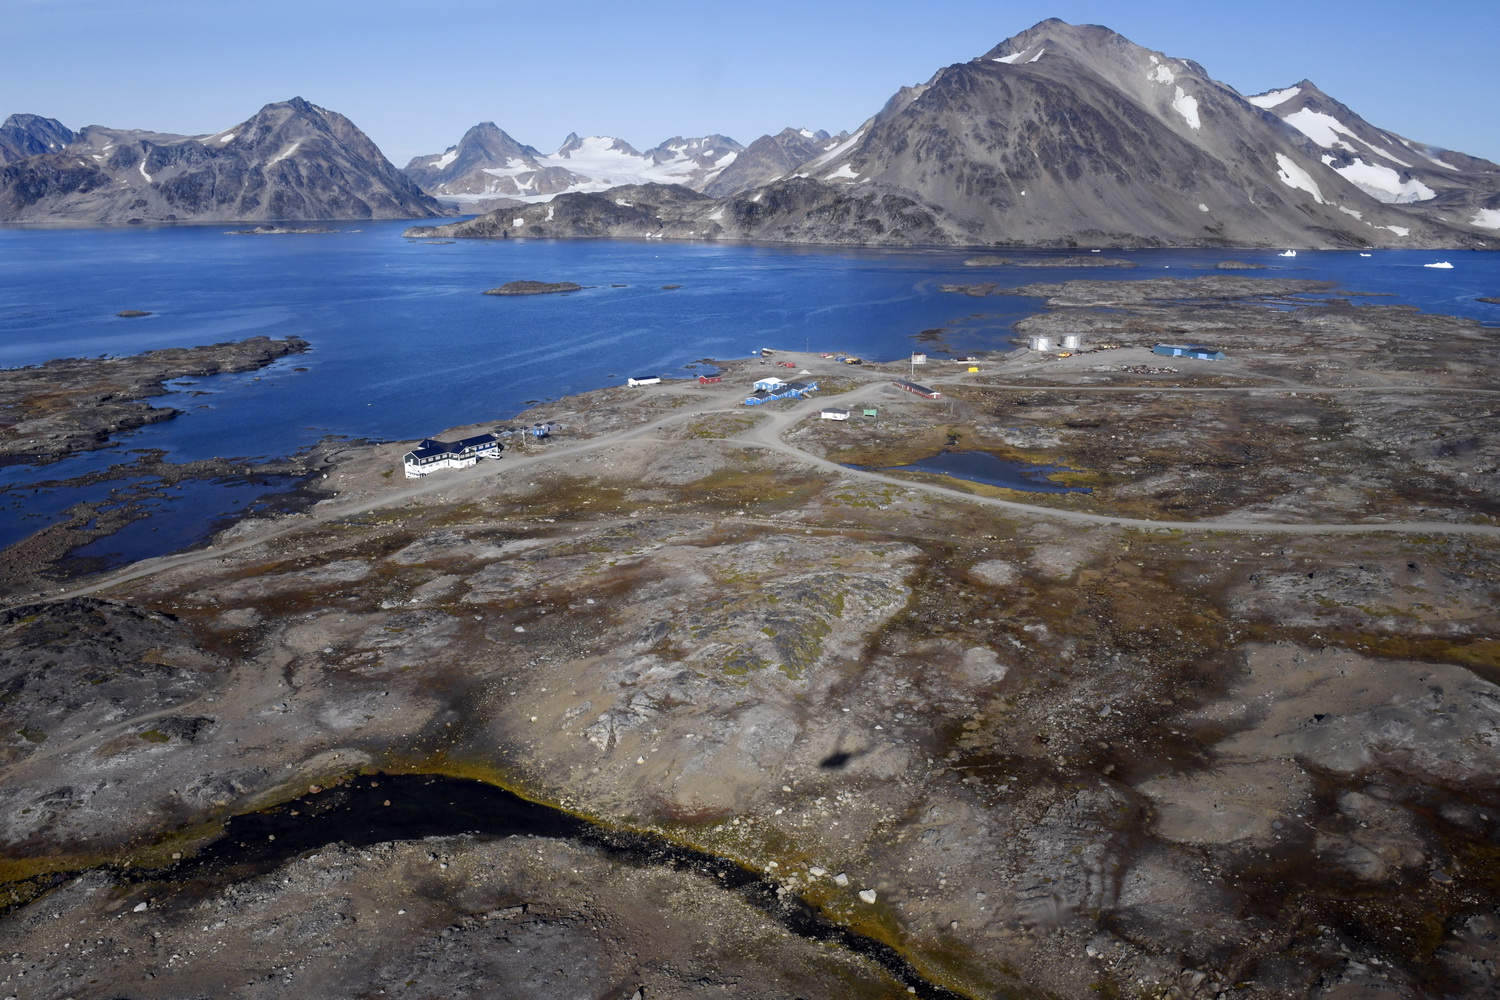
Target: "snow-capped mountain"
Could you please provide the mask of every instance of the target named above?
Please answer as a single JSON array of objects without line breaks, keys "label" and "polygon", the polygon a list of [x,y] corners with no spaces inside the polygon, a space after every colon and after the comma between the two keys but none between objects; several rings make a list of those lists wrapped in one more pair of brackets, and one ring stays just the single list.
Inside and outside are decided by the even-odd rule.
[{"label": "snow-capped mountain", "polygon": [[[1500,167],[1483,160],[1423,146],[1369,124],[1308,84],[1249,98],[1213,79],[1198,63],[1146,49],[1099,25],[1071,25],[1054,19],[1042,22],[971,61],[940,69],[925,85],[903,88],[852,135],[835,137],[791,129],[757,141],[697,188],[709,198],[670,197],[649,185],[631,187],[629,196],[564,194],[546,206],[516,206],[450,229],[454,235],[636,236],[700,239],[739,238],[892,244],[907,241],[1049,245],[1200,245],[1300,247],[1487,246],[1500,230]],[[564,150],[598,163],[619,162],[630,154],[609,140],[571,140]],[[624,175],[595,168],[601,186]]]},{"label": "snow-capped mountain", "polygon": [[[1296,105],[1292,94],[1268,108],[1248,100],[1194,63],[1143,48],[1104,27],[1046,20],[975,59],[942,69],[925,85],[904,89],[845,142],[796,168],[793,174],[854,188],[865,185],[902,192],[949,214],[976,243],[1195,244],[1318,246],[1476,244],[1484,233],[1464,217],[1430,211],[1439,187],[1427,172],[1464,173],[1468,192],[1453,201],[1488,209],[1498,189],[1494,164],[1462,158],[1474,170],[1462,171],[1359,122],[1386,156],[1362,146],[1327,147],[1318,139],[1339,138],[1321,104]],[[1358,119],[1337,105],[1352,129]],[[1396,149],[1407,164],[1394,172]]]},{"label": "snow-capped mountain", "polygon": [[191,136],[88,126],[58,149],[23,157],[0,167],[0,220],[104,222],[149,221],[241,221],[427,218],[440,214],[440,207],[391,165],[367,136],[343,116],[298,98],[268,105],[241,124],[211,135]]},{"label": "snow-capped mountain", "polygon": [[1273,113],[1320,149],[1319,162],[1381,203],[1413,206],[1444,218],[1484,229],[1500,230],[1500,167],[1489,161],[1421,144],[1371,125],[1346,106],[1325,94],[1307,79],[1290,87],[1248,97],[1249,103]]},{"label": "snow-capped mountain", "polygon": [[610,137],[581,137],[571,133],[555,153],[547,155],[517,142],[490,122],[472,127],[458,143],[443,153],[413,158],[404,171],[427,192],[444,201],[472,210],[487,203],[520,204],[543,202],[563,192],[597,192],[624,185],[647,183],[681,184],[698,191],[735,160],[743,146],[722,134],[696,138],[674,137],[643,153],[623,140]]}]

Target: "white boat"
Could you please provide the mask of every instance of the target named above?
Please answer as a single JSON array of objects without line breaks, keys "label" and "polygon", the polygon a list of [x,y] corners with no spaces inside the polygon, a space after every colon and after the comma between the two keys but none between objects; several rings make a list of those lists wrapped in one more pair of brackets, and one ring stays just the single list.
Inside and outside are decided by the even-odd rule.
[{"label": "white boat", "polygon": [[1286,250],[1277,256],[1284,257],[1297,257],[1297,250]]},{"label": "white boat", "polygon": [[1429,268],[1452,269],[1453,265],[1449,262],[1444,261],[1442,262],[1436,262],[1423,265],[1425,267]]},{"label": "white boat", "polygon": [[1361,257],[1367,258],[1372,256],[1371,254],[1362,252],[1358,255]]}]

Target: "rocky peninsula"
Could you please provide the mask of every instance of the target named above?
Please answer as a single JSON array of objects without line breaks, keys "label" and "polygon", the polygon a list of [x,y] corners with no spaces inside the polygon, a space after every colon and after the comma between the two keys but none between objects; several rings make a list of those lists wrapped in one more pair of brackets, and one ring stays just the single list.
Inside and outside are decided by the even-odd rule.
[{"label": "rocky peninsula", "polygon": [[256,370],[290,354],[308,350],[309,342],[294,336],[278,340],[260,336],[244,340],[190,348],[168,348],[133,356],[61,359],[34,366],[0,370],[0,465],[21,462],[35,464],[55,461],[73,452],[106,447],[116,434],[179,416],[180,409],[150,405],[148,399],[169,394],[166,383],[174,379]]},{"label": "rocky peninsula", "polygon": [[[565,427],[549,441],[520,440],[502,459],[408,483],[399,472],[404,443],[367,445],[332,458],[328,497],[305,513],[239,523],[203,549],[72,582],[45,602],[16,597],[0,617],[0,871],[9,903],[3,987],[103,999],[149,977],[152,996],[458,994],[495,981],[537,997],[1234,997],[1479,996],[1492,985],[1500,895],[1500,649],[1491,627],[1500,612],[1500,455],[1487,427],[1499,399],[1490,330],[1475,322],[1325,297],[1322,285],[1216,277],[1028,286],[1043,311],[1015,332],[1084,331],[1085,351],[930,362],[920,377],[943,395],[928,401],[891,385],[907,365],[844,366],[814,354],[777,351],[821,380],[822,398],[745,409],[742,391],[764,368],[724,360],[722,382],[607,389],[542,405],[514,419]],[[1093,493],[1029,494],[915,472],[865,473],[847,465],[901,465],[947,444],[1015,460],[1067,466]],[[1223,346],[1230,359],[1140,374],[1162,334]],[[491,785],[552,809],[552,826],[495,811]],[[820,420],[827,405],[858,416]]]}]

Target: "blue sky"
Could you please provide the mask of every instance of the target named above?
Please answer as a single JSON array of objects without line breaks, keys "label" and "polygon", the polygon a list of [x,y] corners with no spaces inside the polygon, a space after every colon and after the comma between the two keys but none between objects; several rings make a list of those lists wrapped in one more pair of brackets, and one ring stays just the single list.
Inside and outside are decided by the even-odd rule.
[{"label": "blue sky", "polygon": [[979,0],[682,2],[678,0],[358,0],[0,0],[0,115],[26,111],[57,118],[71,127],[98,124],[194,134],[218,131],[251,116],[264,103],[299,96],[349,116],[397,163],[446,148],[477,121],[492,120],[519,140],[551,152],[569,132],[616,135],[643,149],[671,136],[720,132],[745,143],[786,125],[852,130],[902,85],[925,81],[941,66],[970,59],[1045,17],[1107,25],[1143,46],[1201,63],[1211,75],[1248,95],[1308,78],[1374,124],[1423,141],[1500,161],[1500,1],[1465,0],[1423,4],[1385,0],[1258,0],[1248,3]]}]

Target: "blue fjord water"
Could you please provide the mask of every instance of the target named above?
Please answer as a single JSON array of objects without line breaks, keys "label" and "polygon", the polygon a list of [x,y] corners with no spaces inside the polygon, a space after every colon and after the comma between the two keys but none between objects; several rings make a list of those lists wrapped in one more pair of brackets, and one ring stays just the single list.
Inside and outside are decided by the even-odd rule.
[{"label": "blue fjord water", "polygon": [[[327,435],[403,440],[433,435],[453,426],[508,419],[532,402],[621,383],[626,375],[689,376],[697,359],[741,357],[762,346],[849,352],[876,359],[904,358],[921,331],[941,327],[947,343],[960,352],[1010,348],[1011,324],[1041,307],[1034,298],[969,298],[938,291],[943,283],[1131,280],[1182,273],[1197,275],[1226,257],[1264,263],[1269,269],[1237,274],[1327,279],[1350,291],[1381,292],[1424,310],[1500,321],[1500,308],[1474,299],[1500,294],[1500,255],[1475,252],[1308,252],[1284,259],[1269,251],[1163,250],[1106,251],[1139,264],[1136,269],[975,269],[962,266],[974,250],[841,248],[641,241],[462,241],[438,244],[402,239],[405,223],[333,223],[342,231],[315,235],[226,236],[224,226],[86,229],[0,228],[0,368],[36,364],[56,357],[116,355],[265,335],[304,337],[314,348],[257,372],[184,380],[158,401],[186,411],[182,417],[122,436],[118,447],[42,467],[0,469],[0,546],[26,536],[90,492],[34,487],[128,460],[130,449],[163,449],[172,460],[285,456]],[[160,501],[148,514],[171,516],[172,530],[128,547],[130,559],[190,544],[217,518],[252,503],[256,492],[235,484],[198,484]],[[520,278],[591,286],[569,295],[494,298],[481,291]],[[1006,251],[1016,257],[1069,256],[1072,251]],[[119,319],[121,309],[149,310],[149,318]],[[1438,259],[1451,261],[1452,270],[1422,267]]]}]

